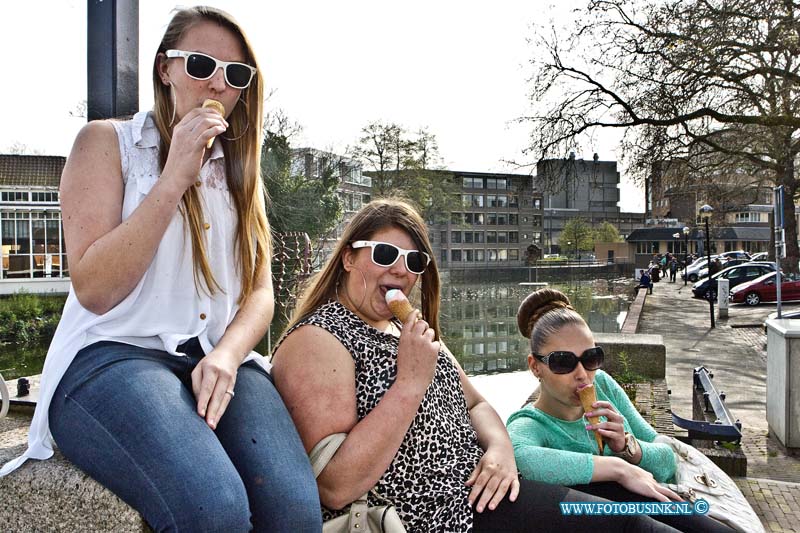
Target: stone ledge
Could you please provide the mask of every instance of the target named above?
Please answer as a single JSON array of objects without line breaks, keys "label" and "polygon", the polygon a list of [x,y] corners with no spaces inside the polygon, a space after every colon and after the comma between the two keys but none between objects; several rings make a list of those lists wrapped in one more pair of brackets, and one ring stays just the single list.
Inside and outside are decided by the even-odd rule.
[{"label": "stone ledge", "polygon": [[624,370],[620,355],[624,355],[627,359],[628,371],[648,379],[664,379],[666,372],[666,350],[662,335],[642,334],[606,333],[593,333],[596,343],[603,347],[606,355],[604,369],[613,375],[620,375]]},{"label": "stone ledge", "polygon": [[637,289],[637,294],[630,306],[622,326],[620,332],[624,334],[636,334],[638,330],[638,327],[648,290],[649,289],[644,288]]},{"label": "stone ledge", "polygon": [[[2,497],[0,508],[0,523],[4,531],[46,531],[50,532],[101,531],[132,533],[150,532],[149,528],[140,515],[115,495],[74,466],[57,451],[54,457],[46,461],[29,460],[16,471],[0,480],[0,493]],[[9,416],[0,420],[0,465],[18,456],[25,450],[30,414],[11,412]]]}]

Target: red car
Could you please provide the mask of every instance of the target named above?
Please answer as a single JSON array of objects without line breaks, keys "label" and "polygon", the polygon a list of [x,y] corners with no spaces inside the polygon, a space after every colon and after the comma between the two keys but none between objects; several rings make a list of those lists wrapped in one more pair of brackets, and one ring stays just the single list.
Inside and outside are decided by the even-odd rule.
[{"label": "red car", "polygon": [[[730,301],[733,303],[744,303],[751,306],[755,306],[762,302],[771,301],[776,301],[776,296],[775,273],[771,272],[753,280],[734,287],[730,292]],[[787,301],[800,300],[800,280],[788,277],[784,274],[781,274],[782,279],[781,290],[781,301]]]}]

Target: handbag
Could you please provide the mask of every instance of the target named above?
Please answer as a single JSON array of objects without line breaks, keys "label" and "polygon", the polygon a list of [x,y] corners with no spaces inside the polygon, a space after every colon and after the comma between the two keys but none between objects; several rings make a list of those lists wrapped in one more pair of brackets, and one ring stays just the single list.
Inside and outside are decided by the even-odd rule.
[{"label": "handbag", "polygon": [[685,500],[693,503],[701,498],[708,503],[707,515],[735,530],[747,533],[761,533],[765,531],[758,517],[733,480],[705,455],[692,446],[669,436],[658,435],[653,442],[667,444],[672,448],[675,455],[677,465],[674,484],[660,484],[674,491]]},{"label": "handbag", "polygon": [[[406,533],[406,530],[393,504],[377,494],[373,488],[350,505],[348,513],[324,522],[323,527],[323,533]],[[323,438],[309,453],[309,457],[315,477],[319,475],[334,455],[347,436],[345,433],[336,433]],[[386,503],[384,505],[374,506],[369,506],[367,499],[369,493]]]}]

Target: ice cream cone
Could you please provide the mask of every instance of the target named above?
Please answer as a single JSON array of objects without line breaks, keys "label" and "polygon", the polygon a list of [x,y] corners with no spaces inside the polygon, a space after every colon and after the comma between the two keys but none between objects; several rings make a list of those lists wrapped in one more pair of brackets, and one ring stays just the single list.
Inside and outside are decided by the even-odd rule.
[{"label": "ice cream cone", "polygon": [[[215,110],[224,118],[225,114],[225,109],[223,104],[216,100],[212,99],[207,99],[202,103],[202,108],[211,108]],[[208,140],[206,148],[209,149],[212,147],[215,138],[213,137]]]},{"label": "ice cream cone", "polygon": [[403,293],[403,292],[397,289],[390,289],[385,296],[387,304],[392,313],[403,323],[405,324],[411,313],[415,313],[416,311]]},{"label": "ice cream cone", "polygon": [[[588,384],[578,390],[578,392],[583,409],[585,413],[591,412],[595,409],[591,405],[597,401],[595,389],[593,384]],[[597,442],[600,455],[603,455],[604,447],[602,436],[596,431],[594,431],[594,435]],[[600,423],[600,416],[593,416],[588,418],[591,424],[594,425]]]}]

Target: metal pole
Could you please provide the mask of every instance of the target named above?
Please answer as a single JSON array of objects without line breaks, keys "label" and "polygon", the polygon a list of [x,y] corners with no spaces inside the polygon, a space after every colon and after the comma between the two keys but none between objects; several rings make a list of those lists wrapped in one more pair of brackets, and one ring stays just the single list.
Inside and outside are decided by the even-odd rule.
[{"label": "metal pole", "polygon": [[688,259],[688,233],[684,235],[685,237],[685,251],[684,272],[684,284],[686,287],[687,283],[687,279]]},{"label": "metal pole", "polygon": [[[711,268],[710,238],[708,216],[706,216],[705,219],[706,241],[707,255],[707,263],[709,279],[709,282],[711,282],[711,277],[712,273]],[[711,328],[715,328],[714,304],[712,298],[709,298],[710,313],[711,323]]]}]

